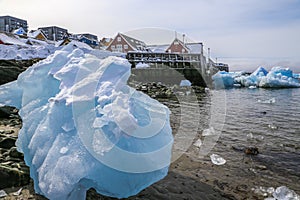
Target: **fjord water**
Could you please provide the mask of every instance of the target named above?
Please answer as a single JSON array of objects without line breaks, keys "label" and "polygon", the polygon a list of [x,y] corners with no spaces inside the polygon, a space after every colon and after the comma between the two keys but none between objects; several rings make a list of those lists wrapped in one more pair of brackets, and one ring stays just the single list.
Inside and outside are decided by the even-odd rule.
[{"label": "fjord water", "polygon": [[[216,131],[220,131],[220,134],[210,152],[205,156],[199,154],[199,148],[193,145],[183,154],[187,159],[180,164],[180,161],[175,161],[176,168],[184,174],[196,175],[201,180],[212,184],[221,183],[221,189],[233,193],[245,193],[238,197],[246,197],[251,198],[255,188],[260,187],[278,187],[284,185],[295,191],[296,193],[300,194],[300,127],[300,89],[254,89],[240,88],[242,89],[218,90],[212,90],[206,93],[197,94],[198,98],[198,104],[200,108],[200,116],[197,135],[190,134],[196,142],[199,137],[202,141],[202,145],[205,145],[205,139],[202,135],[203,130],[208,129],[212,125]],[[164,100],[164,104],[168,105],[172,112],[171,122],[173,118],[173,131],[176,137],[178,127],[183,119],[180,114],[183,107],[189,105],[188,100],[189,96],[185,96],[187,102],[175,104],[173,100]],[[209,158],[210,154],[218,154],[228,161],[223,166],[213,166]],[[248,147],[258,147],[259,155],[247,155],[242,151]],[[223,120],[217,121],[218,125],[211,123],[212,120],[220,115],[224,116]],[[212,110],[220,111],[220,113],[212,113]],[[193,162],[188,164],[181,164],[184,162]],[[176,138],[175,140],[174,149],[176,149]],[[217,104],[212,101],[218,99]],[[216,109],[212,107],[221,107]]]}]

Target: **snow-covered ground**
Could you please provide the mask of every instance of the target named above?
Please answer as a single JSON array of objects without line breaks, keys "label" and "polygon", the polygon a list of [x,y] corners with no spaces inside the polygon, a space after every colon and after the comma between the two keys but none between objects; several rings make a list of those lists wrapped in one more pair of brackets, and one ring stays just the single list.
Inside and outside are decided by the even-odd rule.
[{"label": "snow-covered ground", "polygon": [[[50,55],[54,53],[54,52],[63,48],[61,45],[63,41],[54,42],[50,41],[45,41],[32,38],[28,37],[29,38],[24,38],[17,35],[8,34],[0,33],[0,39],[4,44],[0,44],[0,59],[5,60],[27,60],[35,58],[45,58]],[[69,42],[75,47],[91,51],[93,49],[88,45],[78,41],[74,41]]]}]

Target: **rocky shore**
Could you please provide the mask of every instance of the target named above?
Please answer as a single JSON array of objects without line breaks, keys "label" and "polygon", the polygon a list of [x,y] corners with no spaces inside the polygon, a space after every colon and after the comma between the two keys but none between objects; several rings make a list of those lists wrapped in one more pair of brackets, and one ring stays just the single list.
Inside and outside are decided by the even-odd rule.
[{"label": "rocky shore", "polygon": [[16,80],[19,74],[24,71],[30,66],[42,59],[32,59],[30,60],[0,60],[0,85],[11,81]]},{"label": "rocky shore", "polygon": [[[34,199],[41,200],[46,198],[35,193],[33,188],[33,184],[29,174],[29,168],[25,165],[22,154],[17,151],[15,144],[18,134],[18,130],[22,127],[22,122],[17,113],[19,110],[9,107],[1,107],[1,112],[6,113],[6,116],[1,114],[0,123],[0,191],[4,192],[8,195],[4,196],[0,199],[12,200],[19,199]],[[167,177],[139,193],[138,195],[128,198],[129,200],[138,199],[207,199],[217,200],[221,199],[236,199],[232,196],[224,193],[203,182],[199,182],[196,176],[193,178],[180,173],[180,169],[178,172],[178,164],[175,163],[170,167],[170,171]],[[99,199],[110,200],[114,199],[97,194],[93,189],[90,189],[87,194],[87,199]]]}]

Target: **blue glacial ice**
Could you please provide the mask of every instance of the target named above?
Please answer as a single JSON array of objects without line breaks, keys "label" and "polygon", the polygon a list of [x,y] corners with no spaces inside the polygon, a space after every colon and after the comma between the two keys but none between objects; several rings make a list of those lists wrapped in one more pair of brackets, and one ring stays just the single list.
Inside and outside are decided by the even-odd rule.
[{"label": "blue glacial ice", "polygon": [[17,149],[24,153],[25,162],[30,168],[30,174],[34,181],[34,187],[36,192],[45,196],[50,199],[85,199],[86,191],[90,188],[95,188],[97,192],[107,196],[122,198],[134,195],[150,185],[166,176],[170,163],[173,138],[169,120],[169,109],[155,100],[142,93],[130,88],[127,84],[131,68],[127,60],[113,56],[108,57],[108,53],[92,51],[85,51],[68,46],[29,68],[19,76],[16,81],[0,86],[0,104],[14,106],[20,109],[19,114],[24,122],[17,141]]},{"label": "blue glacial ice", "polygon": [[249,75],[245,75],[242,73],[234,73],[226,72],[222,71],[215,74],[212,78],[213,79],[215,88],[219,89],[224,88],[231,88],[236,86],[254,88],[258,87],[267,88],[281,88],[300,87],[300,83],[298,77],[297,79],[297,74],[293,74],[293,73],[289,68],[277,67],[273,67],[269,72],[262,67],[258,67],[253,73]]}]

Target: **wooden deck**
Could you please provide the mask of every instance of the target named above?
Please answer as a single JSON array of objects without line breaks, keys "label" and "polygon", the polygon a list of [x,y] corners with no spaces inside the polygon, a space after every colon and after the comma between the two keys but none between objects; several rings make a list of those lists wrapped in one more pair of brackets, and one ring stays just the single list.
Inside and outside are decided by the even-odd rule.
[{"label": "wooden deck", "polygon": [[[181,81],[178,79],[186,79],[191,80],[192,84],[206,87],[211,85],[211,76],[219,70],[210,63],[206,63],[206,58],[201,54],[193,54],[163,53],[141,52],[128,52],[126,57],[128,61],[132,64],[133,72],[140,77],[139,80],[145,80],[145,78],[155,81],[159,81],[161,82],[166,81],[169,83]],[[139,69],[135,69],[138,63],[143,63],[148,64],[151,68]],[[180,73],[183,77],[176,76],[174,72],[170,69],[172,69]]]}]

